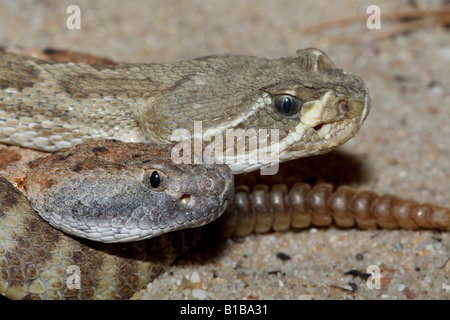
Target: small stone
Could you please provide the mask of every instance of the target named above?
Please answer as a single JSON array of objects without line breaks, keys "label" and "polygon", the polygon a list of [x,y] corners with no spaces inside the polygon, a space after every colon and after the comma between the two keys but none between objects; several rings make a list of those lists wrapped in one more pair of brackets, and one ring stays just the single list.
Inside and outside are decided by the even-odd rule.
[{"label": "small stone", "polygon": [[197,271],[195,271],[191,274],[190,278],[190,282],[193,283],[199,283],[201,280],[199,275]]},{"label": "small stone", "polygon": [[202,289],[196,289],[192,290],[192,295],[194,298],[202,300],[206,299],[207,295],[206,296],[206,291]]},{"label": "small stone", "polygon": [[277,258],[283,261],[291,260],[291,257],[289,255],[282,252],[281,252],[277,254]]},{"label": "small stone", "polygon": [[403,290],[407,287],[403,284],[395,284],[394,286],[398,292],[403,292]]},{"label": "small stone", "polygon": [[393,250],[396,251],[401,251],[403,249],[403,245],[399,242],[398,241],[394,243],[393,246]]}]

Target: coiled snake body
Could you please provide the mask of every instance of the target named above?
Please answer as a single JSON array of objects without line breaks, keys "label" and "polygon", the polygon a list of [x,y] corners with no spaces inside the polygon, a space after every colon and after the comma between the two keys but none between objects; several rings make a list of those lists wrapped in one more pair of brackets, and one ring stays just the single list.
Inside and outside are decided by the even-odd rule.
[{"label": "coiled snake body", "polygon": [[[225,165],[174,165],[170,157],[173,130],[181,128],[193,136],[195,121],[202,121],[203,131],[215,137],[226,135],[232,129],[278,129],[279,141],[272,141],[269,133],[258,138],[270,142],[268,151],[277,149],[281,161],[330,151],[356,134],[369,111],[369,95],[361,79],[336,68],[329,58],[317,49],[306,49],[291,57],[272,60],[254,57],[232,56],[213,56],[167,64],[124,64],[105,66],[42,61],[5,53],[0,56],[0,142],[49,151],[83,143],[22,166],[4,169],[0,182],[0,292],[13,299],[99,298],[103,299],[126,298],[150,281],[179,254],[194,246],[206,235],[245,235],[252,231],[283,230],[291,226],[328,225],[332,222],[345,227],[355,224],[366,229],[375,226],[412,228],[425,227],[448,229],[449,210],[389,198],[388,204],[378,196],[341,188],[334,193],[329,185],[320,185],[311,190],[302,184],[294,186],[290,191],[283,185],[270,190],[261,186],[251,192],[244,188],[238,188],[234,201],[220,220],[205,227],[173,231],[202,225],[213,220],[223,212],[232,199],[233,177]],[[230,156],[225,146],[222,159],[236,174],[257,169],[262,163],[250,164],[236,153]],[[86,238],[110,242],[135,240],[160,235],[152,239],[124,244],[108,244],[73,238],[51,227],[35,214],[34,209],[53,225]],[[80,269],[80,288],[71,288],[67,283],[67,269],[74,266]],[[250,141],[244,141],[245,150],[249,149]],[[109,138],[121,140],[98,140]]]}]

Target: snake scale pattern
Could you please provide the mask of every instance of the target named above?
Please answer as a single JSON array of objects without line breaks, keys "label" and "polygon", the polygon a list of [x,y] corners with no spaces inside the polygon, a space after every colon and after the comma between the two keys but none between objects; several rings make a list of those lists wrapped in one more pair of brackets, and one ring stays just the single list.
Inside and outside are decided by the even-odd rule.
[{"label": "snake scale pattern", "polygon": [[[133,64],[93,65],[44,61],[8,53],[0,53],[0,142],[53,152],[50,156],[29,163],[2,168],[0,180],[0,293],[12,299],[125,299],[146,285],[179,256],[200,245],[203,238],[242,236],[254,232],[335,224],[341,227],[428,228],[449,230],[450,210],[431,205],[424,205],[392,196],[381,196],[369,191],[358,192],[348,187],[333,188],[330,184],[318,184],[312,188],[305,184],[265,186],[237,187],[233,200],[233,179],[228,167],[223,165],[174,165],[170,159],[173,130],[182,128],[194,133],[193,121],[203,121],[203,131],[214,130],[224,136],[230,129],[275,128],[281,133],[277,147],[281,161],[328,152],[355,135],[369,112],[370,98],[362,80],[337,68],[325,54],[316,49],[305,49],[290,57],[272,60],[254,57],[224,55],[164,64]],[[36,211],[53,225],[67,226],[78,222],[58,211],[58,205],[83,217],[84,238],[106,230],[107,241],[115,238],[114,233],[125,226],[145,226],[152,231],[144,236],[153,238],[135,242],[111,244],[76,238],[53,228],[37,215]],[[261,164],[250,165],[238,157],[225,158],[234,174],[260,169]],[[67,269],[74,264],[80,269],[81,288],[70,289],[67,283]],[[137,207],[152,214],[153,220],[144,214],[119,221],[116,213],[135,212]],[[86,211],[80,210],[80,198]],[[112,179],[117,183],[101,184]],[[110,227],[106,218],[114,219]],[[208,223],[204,228],[192,228]],[[95,219],[88,215],[95,211]],[[186,219],[189,215],[200,219]]]}]

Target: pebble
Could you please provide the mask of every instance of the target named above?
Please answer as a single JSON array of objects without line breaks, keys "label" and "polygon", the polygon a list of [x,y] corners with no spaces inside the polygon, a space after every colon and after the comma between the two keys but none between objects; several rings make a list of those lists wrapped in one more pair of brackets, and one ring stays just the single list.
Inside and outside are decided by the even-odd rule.
[{"label": "pebble", "polygon": [[190,278],[190,282],[193,283],[200,283],[201,279],[197,271],[195,271],[191,274]]},{"label": "pebble", "polygon": [[398,292],[403,292],[403,290],[407,287],[403,284],[395,284],[394,286]]},{"label": "pebble", "polygon": [[193,290],[192,291],[192,297],[197,299],[202,300],[206,299],[207,295],[205,290],[201,289],[195,289]]}]

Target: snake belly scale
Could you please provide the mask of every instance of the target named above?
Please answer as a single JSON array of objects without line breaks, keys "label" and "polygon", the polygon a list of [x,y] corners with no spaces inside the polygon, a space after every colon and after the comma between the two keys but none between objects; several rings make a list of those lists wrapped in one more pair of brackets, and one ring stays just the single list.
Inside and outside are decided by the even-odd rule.
[{"label": "snake belly scale", "polygon": [[[278,129],[280,140],[276,142],[280,161],[327,152],[342,144],[357,133],[370,109],[369,94],[362,80],[337,68],[325,54],[316,49],[305,49],[288,58],[272,59],[229,55],[204,57],[192,60],[163,64],[121,64],[110,66],[90,66],[83,64],[50,62],[6,53],[0,54],[0,142],[47,151],[53,151],[98,139],[109,138],[127,142],[141,142],[168,146],[173,130],[183,128],[193,134],[193,120],[204,121],[203,130],[213,129],[224,135],[231,129]],[[52,228],[35,214],[28,201],[10,182],[1,177],[1,202],[0,292],[11,298],[125,298],[149,281],[180,252],[193,245],[201,231],[197,228],[167,233],[143,242],[115,245],[78,240]],[[68,265],[79,265],[81,270],[81,289],[73,291],[66,287],[64,273]],[[235,174],[254,170],[260,167],[260,163],[252,166],[234,157],[226,161]],[[30,203],[46,205],[49,201],[39,201],[43,187],[55,184],[58,171],[52,179],[42,178],[35,194],[36,201]],[[213,186],[221,185],[220,193],[226,199],[230,193],[226,186],[233,184],[229,174],[223,171],[224,181],[220,183],[216,178],[210,180]],[[153,174],[159,168],[154,165],[139,169],[141,173],[134,176],[138,180]],[[96,156],[112,146],[89,145],[88,150]],[[75,165],[69,168],[74,172],[88,171],[89,160]],[[61,160],[73,157],[67,149],[53,155]],[[186,202],[186,197],[181,190],[171,198]],[[215,202],[215,209],[223,212],[225,200]],[[163,228],[165,232],[187,227],[182,223],[172,228]],[[22,173],[31,175],[27,178],[32,193],[31,171],[23,169]],[[204,173],[194,178],[183,177],[184,181],[202,179]],[[147,206],[156,205],[156,199],[151,196]],[[199,215],[207,215],[204,207],[199,206]],[[150,153],[146,160],[153,161],[154,153]],[[32,169],[39,161],[28,165]],[[169,161],[162,157],[162,165]],[[208,216],[207,222],[216,218]],[[104,169],[96,164],[91,167]],[[58,199],[57,192],[52,197]]]}]

